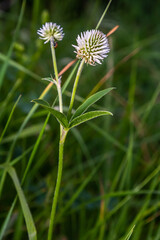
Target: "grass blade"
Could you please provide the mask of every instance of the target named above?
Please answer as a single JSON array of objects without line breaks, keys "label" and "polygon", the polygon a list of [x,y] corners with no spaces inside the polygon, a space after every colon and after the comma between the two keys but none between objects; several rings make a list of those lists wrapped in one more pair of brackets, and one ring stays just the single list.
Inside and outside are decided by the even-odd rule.
[{"label": "grass blade", "polygon": [[17,191],[18,196],[21,204],[22,209],[26,224],[29,238],[29,240],[37,240],[37,234],[34,222],[29,208],[25,197],[23,192],[18,178],[16,172],[14,168],[10,166],[7,166],[7,170],[12,179],[14,184]]},{"label": "grass blade", "polygon": [[113,0],[110,0],[105,9],[97,25],[95,29],[98,29],[100,25],[103,20],[103,18],[104,18],[107,11],[112,1]]},{"label": "grass blade", "polygon": [[4,129],[0,137],[0,144],[6,131],[11,120],[15,109],[17,104],[18,104],[19,101],[21,97],[21,95],[20,95],[17,100],[12,109],[6,124]]},{"label": "grass blade", "polygon": [[129,240],[132,234],[135,227],[135,224],[124,239],[125,240]]}]

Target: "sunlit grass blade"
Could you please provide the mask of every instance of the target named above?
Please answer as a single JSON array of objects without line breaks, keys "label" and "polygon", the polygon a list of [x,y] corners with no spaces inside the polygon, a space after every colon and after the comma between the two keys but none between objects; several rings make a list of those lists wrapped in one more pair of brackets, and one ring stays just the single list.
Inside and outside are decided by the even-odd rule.
[{"label": "sunlit grass blade", "polygon": [[129,240],[130,239],[132,234],[135,227],[135,224],[124,239],[125,240]]},{"label": "sunlit grass blade", "polygon": [[2,121],[3,117],[5,114],[7,107],[8,104],[10,104],[10,102],[16,92],[18,88],[22,82],[22,81],[21,79],[17,79],[15,83],[8,94],[7,95],[3,101],[0,105],[0,114],[1,112],[0,117],[0,122]]},{"label": "sunlit grass blade", "polygon": [[6,124],[2,133],[0,137],[0,144],[6,131],[11,120],[15,109],[17,104],[18,104],[19,101],[21,97],[21,95],[20,95],[17,100],[13,107],[9,116]]},{"label": "sunlit grass blade", "polygon": [[23,175],[22,181],[22,185],[24,181],[29,170],[35,155],[41,140],[47,124],[50,116],[50,112],[47,116],[47,117],[40,132],[35,144],[30,156],[28,162],[27,166]]},{"label": "sunlit grass blade", "polygon": [[98,29],[105,16],[106,13],[112,1],[113,0],[110,0],[105,9],[97,25],[95,29]]},{"label": "sunlit grass blade", "polygon": [[18,178],[16,172],[14,168],[10,166],[7,166],[7,170],[12,179],[13,182],[17,191],[18,196],[21,204],[22,209],[26,224],[27,228],[27,229],[29,240],[37,240],[37,234],[34,222],[29,208],[25,197],[22,189]]}]

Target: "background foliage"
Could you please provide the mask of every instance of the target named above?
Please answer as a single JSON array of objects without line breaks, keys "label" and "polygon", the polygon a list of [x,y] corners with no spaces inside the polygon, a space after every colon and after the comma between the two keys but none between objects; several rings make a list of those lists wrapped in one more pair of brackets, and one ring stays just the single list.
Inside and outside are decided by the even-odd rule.
[{"label": "background foliage", "polygon": [[[56,239],[100,239],[124,239],[132,228],[136,224],[132,237],[135,240],[141,239],[154,240],[160,239],[159,213],[160,202],[159,198],[160,142],[160,115],[159,111],[160,103],[159,95],[160,91],[160,63],[159,59],[160,41],[160,31],[158,1],[145,1],[113,0],[100,28],[105,34],[115,26],[119,24],[119,28],[109,39],[111,50],[109,56],[102,65],[94,67],[90,66],[85,66],[78,88],[76,106],[87,97],[96,84],[97,90],[115,86],[114,91],[98,102],[94,109],[98,107],[113,112],[113,117],[96,119],[91,123],[80,126],[69,133],[65,148],[64,169],[57,216]],[[91,1],[57,0],[51,1],[27,0],[21,22],[20,15],[22,1],[12,1],[2,0],[0,4],[0,133],[1,137],[14,105],[20,94],[22,95],[15,109],[0,145],[0,160],[2,164],[8,159],[14,161],[14,167],[21,182],[34,146],[46,118],[46,112],[40,108],[36,110],[16,140],[16,135],[21,127],[33,106],[32,99],[38,98],[48,83],[40,79],[53,73],[49,44],[44,45],[35,32],[47,21],[52,21],[63,26],[65,34],[64,40],[58,44],[56,51],[59,71],[68,63],[75,58],[72,45],[76,43],[75,39],[80,32],[95,27],[108,2],[100,0]],[[57,123],[54,118],[50,118],[23,185],[23,189],[38,230],[38,239],[46,239],[49,217],[57,170],[58,147],[57,147],[59,136]],[[22,212],[18,200],[3,239],[27,239],[27,234]],[[0,168],[1,186],[0,222],[2,226],[4,221],[16,194],[12,181],[8,174],[3,183],[3,170]],[[44,98],[51,103],[55,99],[56,91],[53,87]],[[64,105],[68,106],[72,82],[64,95]],[[62,84],[64,83],[73,67],[62,76]]]}]

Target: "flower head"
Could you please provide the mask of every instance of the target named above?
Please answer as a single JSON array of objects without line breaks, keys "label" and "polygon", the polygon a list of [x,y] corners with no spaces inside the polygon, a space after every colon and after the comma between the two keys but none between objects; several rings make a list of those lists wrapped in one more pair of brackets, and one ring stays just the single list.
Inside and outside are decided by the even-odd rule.
[{"label": "flower head", "polygon": [[39,35],[40,35],[39,39],[47,40],[43,43],[46,43],[50,41],[51,40],[53,40],[54,42],[58,41],[61,41],[62,40],[64,36],[63,29],[61,26],[56,24],[57,23],[48,22],[41,26],[43,27],[41,28],[37,31],[38,36]]},{"label": "flower head", "polygon": [[109,48],[108,40],[105,34],[98,30],[92,30],[81,33],[81,35],[77,37],[76,41],[78,46],[72,45],[76,50],[77,51],[73,51],[77,54],[77,58],[82,59],[84,58],[86,63],[88,63],[91,65],[96,65],[96,63],[101,64],[101,62],[104,58],[108,56],[107,53],[108,53],[110,49]]}]

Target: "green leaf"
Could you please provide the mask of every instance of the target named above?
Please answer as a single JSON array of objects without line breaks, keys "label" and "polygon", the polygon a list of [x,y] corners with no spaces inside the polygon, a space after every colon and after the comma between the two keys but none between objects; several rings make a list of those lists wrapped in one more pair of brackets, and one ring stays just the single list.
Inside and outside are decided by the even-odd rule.
[{"label": "green leaf", "polygon": [[49,104],[45,101],[41,99],[36,99],[31,101],[34,102],[38,104],[49,112],[55,117],[56,117],[56,118],[59,122],[65,129],[68,128],[68,121],[65,115],[62,113],[56,110],[49,106]]},{"label": "green leaf", "polygon": [[42,106],[43,107],[42,105],[47,106],[45,107],[50,107],[49,103],[46,101],[42,99],[35,99],[30,102],[34,102]]},{"label": "green leaf", "polygon": [[95,118],[100,116],[107,115],[112,115],[112,113],[107,111],[90,111],[92,112],[88,112],[75,118],[70,122],[69,127],[70,128],[72,128],[78,125],[87,121]]},{"label": "green leaf", "polygon": [[14,184],[17,191],[18,196],[21,204],[22,209],[26,224],[27,228],[28,236],[29,236],[29,240],[37,240],[37,233],[35,225],[33,220],[32,215],[29,208],[24,194],[19,181],[18,177],[14,168],[8,165],[8,167],[6,164],[6,168],[9,174],[12,179]]},{"label": "green leaf", "polygon": [[127,235],[124,240],[129,240],[132,234],[135,227],[135,224],[131,229]]},{"label": "green leaf", "polygon": [[103,90],[96,93],[91,96],[80,105],[73,115],[72,118],[73,119],[78,116],[82,114],[92,105],[100,99],[105,95],[110,92],[110,91],[114,89],[115,88],[109,88],[104,90]]},{"label": "green leaf", "polygon": [[16,107],[16,106],[18,103],[20,99],[21,95],[20,95],[17,100],[12,109],[6,124],[4,129],[0,137],[0,144],[2,140],[5,133],[12,118],[12,116]]}]

